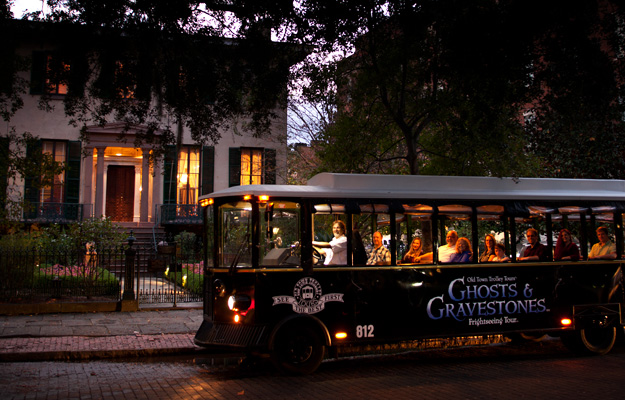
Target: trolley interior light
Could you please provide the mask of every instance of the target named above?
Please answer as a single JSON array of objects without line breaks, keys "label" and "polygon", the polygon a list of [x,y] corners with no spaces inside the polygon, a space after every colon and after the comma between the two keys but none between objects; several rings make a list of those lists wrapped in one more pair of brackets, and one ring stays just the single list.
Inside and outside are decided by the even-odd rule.
[{"label": "trolley interior light", "polygon": [[234,317],[234,321],[235,323],[239,323],[240,321],[240,316],[239,314],[235,314]]},{"label": "trolley interior light", "polygon": [[206,207],[213,204],[214,203],[214,199],[201,199],[199,203],[201,207]]},{"label": "trolley interior light", "polygon": [[252,196],[252,195],[247,194],[249,195],[244,195],[243,198],[244,201],[248,201],[251,200]]},{"label": "trolley interior light", "polygon": [[338,332],[335,334],[335,338],[338,339],[345,339],[347,337],[347,333],[345,332]]},{"label": "trolley interior light", "polygon": [[560,321],[563,326],[568,326],[572,324],[572,320],[569,318],[562,318],[561,321]]},{"label": "trolley interior light", "polygon": [[269,195],[262,195],[258,196],[260,202],[268,202],[269,200]]}]

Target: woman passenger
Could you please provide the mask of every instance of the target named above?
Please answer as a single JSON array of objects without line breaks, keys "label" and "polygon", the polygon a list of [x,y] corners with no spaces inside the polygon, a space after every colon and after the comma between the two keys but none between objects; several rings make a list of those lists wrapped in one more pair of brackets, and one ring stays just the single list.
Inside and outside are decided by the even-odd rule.
[{"label": "woman passenger", "polygon": [[495,244],[496,242],[493,234],[487,234],[485,237],[485,245],[486,247],[483,253],[480,255],[479,262],[488,262],[492,256],[496,255],[495,254]]},{"label": "woman passenger", "polygon": [[496,243],[495,246],[495,254],[490,257],[488,261],[491,262],[506,262],[510,261],[510,259],[505,253],[505,247],[504,245],[500,243]]},{"label": "woman passenger", "polygon": [[452,256],[451,263],[468,263],[472,261],[472,253],[470,241],[466,237],[462,237],[457,240],[456,246],[456,253]]},{"label": "woman passenger", "polygon": [[576,261],[580,259],[580,254],[578,246],[572,241],[571,232],[567,229],[562,229],[559,234],[556,244],[554,255],[554,260],[567,260]]},{"label": "woman passenger", "polygon": [[420,257],[422,254],[422,247],[421,238],[415,237],[412,241],[408,252],[405,254],[401,260],[401,264],[415,264],[420,262]]}]

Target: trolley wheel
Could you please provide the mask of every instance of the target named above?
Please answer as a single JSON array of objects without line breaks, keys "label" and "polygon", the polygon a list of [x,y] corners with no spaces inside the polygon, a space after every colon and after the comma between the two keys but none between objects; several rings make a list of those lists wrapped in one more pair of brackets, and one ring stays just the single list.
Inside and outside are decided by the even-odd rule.
[{"label": "trolley wheel", "polygon": [[275,337],[275,342],[273,351],[271,355],[271,359],[274,364],[280,371],[291,374],[304,375],[312,373],[318,368],[324,357],[324,346],[318,333],[310,327],[306,326],[297,326],[293,324],[282,328]]},{"label": "trolley wheel", "polygon": [[607,328],[585,328],[571,332],[562,333],[561,339],[564,345],[570,350],[579,355],[603,355],[609,352],[612,348],[615,342],[616,336],[616,327],[611,327]]}]

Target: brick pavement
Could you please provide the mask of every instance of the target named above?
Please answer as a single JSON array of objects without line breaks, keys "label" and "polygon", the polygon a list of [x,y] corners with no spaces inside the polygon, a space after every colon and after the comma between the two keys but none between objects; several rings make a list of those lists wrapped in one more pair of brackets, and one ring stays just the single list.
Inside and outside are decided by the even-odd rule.
[{"label": "brick pavement", "polygon": [[49,314],[20,316],[0,316],[0,361],[44,361],[157,355],[188,354],[203,350],[193,343],[193,338],[202,321],[202,309],[186,309],[184,310],[90,313]]}]

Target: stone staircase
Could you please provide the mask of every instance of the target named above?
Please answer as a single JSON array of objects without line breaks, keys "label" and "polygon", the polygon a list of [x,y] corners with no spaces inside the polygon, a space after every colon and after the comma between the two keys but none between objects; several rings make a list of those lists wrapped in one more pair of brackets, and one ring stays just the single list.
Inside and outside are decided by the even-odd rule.
[{"label": "stone staircase", "polygon": [[163,227],[157,226],[153,223],[139,222],[120,222],[119,224],[124,227],[129,236],[131,230],[136,240],[134,245],[141,246],[149,246],[154,247],[155,243],[159,242],[165,238],[165,231]]}]

